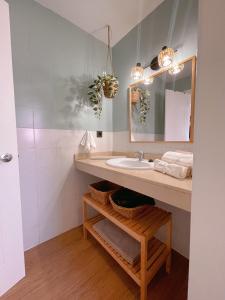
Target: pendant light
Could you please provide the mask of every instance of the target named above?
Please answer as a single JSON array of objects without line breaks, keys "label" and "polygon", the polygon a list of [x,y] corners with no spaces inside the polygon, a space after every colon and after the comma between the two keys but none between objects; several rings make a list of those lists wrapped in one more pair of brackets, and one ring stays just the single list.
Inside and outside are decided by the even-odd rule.
[{"label": "pendant light", "polygon": [[168,71],[169,74],[171,75],[175,75],[181,72],[184,68],[184,64],[174,64]]},{"label": "pendant light", "polygon": [[164,46],[160,52],[158,56],[158,62],[160,67],[167,67],[172,64],[175,53],[175,51],[171,48],[166,47],[168,46]]},{"label": "pendant light", "polygon": [[144,71],[143,66],[142,68],[141,63],[137,63],[136,66],[133,67],[131,71],[131,76],[133,80],[140,80],[142,78]]},{"label": "pendant light", "polygon": [[142,6],[139,6],[138,20],[137,33],[137,41],[136,48],[137,60],[136,66],[132,67],[131,72],[131,78],[135,81],[139,80],[143,78],[144,70],[144,69],[139,61],[140,61],[140,53],[141,35],[141,24],[140,19],[142,8]]}]

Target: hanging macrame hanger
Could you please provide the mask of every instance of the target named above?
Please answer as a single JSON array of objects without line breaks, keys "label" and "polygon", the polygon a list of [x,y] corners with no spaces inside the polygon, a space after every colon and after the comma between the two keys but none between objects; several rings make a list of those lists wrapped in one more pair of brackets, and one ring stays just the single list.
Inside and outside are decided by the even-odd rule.
[{"label": "hanging macrame hanger", "polygon": [[106,70],[107,70],[108,66],[109,63],[110,65],[111,70],[110,70],[112,73],[113,74],[112,56],[111,41],[111,35],[112,33],[110,25],[105,26],[107,27],[107,35],[108,39],[107,52]]}]

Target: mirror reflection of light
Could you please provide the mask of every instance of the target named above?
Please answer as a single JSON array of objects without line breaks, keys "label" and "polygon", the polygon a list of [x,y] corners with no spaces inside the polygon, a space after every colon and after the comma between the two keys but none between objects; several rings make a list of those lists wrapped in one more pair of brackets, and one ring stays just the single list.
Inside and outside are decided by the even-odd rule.
[{"label": "mirror reflection of light", "polygon": [[153,77],[148,77],[144,79],[144,83],[145,85],[149,85],[153,83],[154,79]]},{"label": "mirror reflection of light", "polygon": [[168,56],[165,56],[162,61],[162,65],[165,67],[169,66],[172,62],[172,58]]},{"label": "mirror reflection of light", "polygon": [[141,79],[143,76],[144,70],[142,66],[141,67],[141,63],[137,63],[135,67],[132,68],[131,72],[131,76],[134,81]]},{"label": "mirror reflection of light", "polygon": [[184,68],[184,64],[174,64],[168,71],[170,75],[175,75],[181,72]]},{"label": "mirror reflection of light", "polygon": [[141,79],[142,76],[140,72],[136,71],[133,75],[133,79],[136,80]]}]

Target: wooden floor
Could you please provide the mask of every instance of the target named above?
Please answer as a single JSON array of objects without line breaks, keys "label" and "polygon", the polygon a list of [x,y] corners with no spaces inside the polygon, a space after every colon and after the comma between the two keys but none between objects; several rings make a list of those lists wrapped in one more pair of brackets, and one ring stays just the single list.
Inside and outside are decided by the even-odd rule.
[{"label": "wooden floor", "polygon": [[[88,300],[130,300],[139,299],[139,288],[134,282],[105,251],[92,237],[86,241],[82,239],[82,231],[79,227],[42,244],[26,252],[25,256],[26,262],[26,274],[28,275],[6,294],[0,300]],[[153,300],[187,300],[188,260],[173,251],[173,261],[171,274],[167,275],[163,267],[152,281],[148,288],[148,299]]]}]

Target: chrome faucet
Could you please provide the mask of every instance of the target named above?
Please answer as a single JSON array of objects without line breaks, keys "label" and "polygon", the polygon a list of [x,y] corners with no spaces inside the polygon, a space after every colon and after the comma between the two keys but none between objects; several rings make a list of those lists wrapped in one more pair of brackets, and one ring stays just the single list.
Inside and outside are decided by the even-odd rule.
[{"label": "chrome faucet", "polygon": [[144,152],[141,150],[140,150],[137,152],[139,161],[142,161],[144,158]]}]

